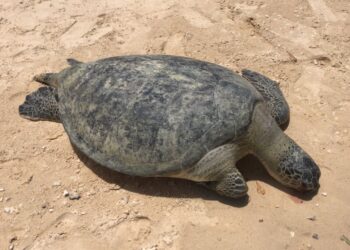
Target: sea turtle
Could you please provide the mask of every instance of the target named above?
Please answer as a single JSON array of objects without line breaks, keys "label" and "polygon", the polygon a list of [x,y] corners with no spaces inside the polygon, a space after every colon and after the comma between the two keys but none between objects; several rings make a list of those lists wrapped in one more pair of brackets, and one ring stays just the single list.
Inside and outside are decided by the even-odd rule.
[{"label": "sea turtle", "polygon": [[243,177],[236,167],[236,162],[247,154],[254,154],[263,164],[271,176],[284,185],[301,191],[316,190],[319,186],[320,170],[308,154],[280,129],[289,121],[289,108],[277,83],[258,73],[244,69],[241,76],[222,66],[190,58],[164,55],[114,56],[85,64],[73,59],[68,60],[70,66],[58,73],[46,73],[35,76],[34,80],[47,85],[28,95],[24,103],[18,107],[20,115],[31,120],[48,120],[62,123],[73,145],[96,162],[111,169],[130,175],[141,176],[159,176],[183,178],[199,182],[222,195],[235,198],[245,195],[248,189]]}]

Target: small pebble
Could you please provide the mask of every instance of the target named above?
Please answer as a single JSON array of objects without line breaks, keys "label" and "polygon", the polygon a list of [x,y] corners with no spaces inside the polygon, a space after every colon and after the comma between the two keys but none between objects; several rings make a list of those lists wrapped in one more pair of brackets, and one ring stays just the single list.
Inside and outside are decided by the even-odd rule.
[{"label": "small pebble", "polygon": [[49,210],[50,214],[51,213],[55,210],[51,208]]},{"label": "small pebble", "polygon": [[14,250],[14,244],[10,244],[9,246],[9,250]]},{"label": "small pebble", "polygon": [[317,233],[313,233],[312,235],[312,239],[313,238],[317,240],[319,239],[319,235]]},{"label": "small pebble", "polygon": [[308,220],[315,221],[316,220],[316,216],[310,216],[312,217],[307,217]]},{"label": "small pebble", "polygon": [[325,197],[327,197],[327,193],[325,192],[320,193]]},{"label": "small pebble", "polygon": [[290,233],[290,237],[293,238],[295,236],[295,232],[291,231]]},{"label": "small pebble", "polygon": [[18,210],[16,208],[12,207],[5,207],[4,210],[4,212],[9,214],[18,213]]},{"label": "small pebble", "polygon": [[65,197],[69,196],[69,192],[66,190],[64,190],[63,195]]},{"label": "small pebble", "polygon": [[9,242],[12,243],[18,239],[16,235],[14,235],[10,238]]},{"label": "small pebble", "polygon": [[317,207],[319,207],[319,204],[317,203],[314,205]]},{"label": "small pebble", "polygon": [[5,189],[1,187],[0,190],[0,192],[4,192],[5,190]]},{"label": "small pebble", "polygon": [[61,182],[60,181],[57,181],[53,182],[52,186],[54,187],[58,187],[61,186]]},{"label": "small pebble", "polygon": [[69,193],[69,199],[72,200],[79,200],[81,197],[78,193],[74,192],[73,193]]},{"label": "small pebble", "polygon": [[259,220],[260,224],[261,223],[264,221],[261,217]]}]

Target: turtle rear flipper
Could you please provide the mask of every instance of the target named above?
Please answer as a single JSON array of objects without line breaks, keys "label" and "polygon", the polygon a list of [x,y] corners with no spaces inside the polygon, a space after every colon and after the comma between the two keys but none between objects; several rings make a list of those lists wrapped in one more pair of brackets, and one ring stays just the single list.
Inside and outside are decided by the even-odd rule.
[{"label": "turtle rear flipper", "polygon": [[33,121],[44,120],[51,121],[60,122],[59,113],[57,89],[50,87],[40,87],[39,89],[32,93],[26,96],[26,100],[23,104],[19,106],[19,113],[22,117]]},{"label": "turtle rear flipper", "polygon": [[67,62],[70,66],[73,66],[78,65],[84,63],[73,58],[69,58],[68,57]]},{"label": "turtle rear flipper", "polygon": [[[58,84],[58,73],[44,73],[36,75],[33,78],[33,80],[46,85],[57,88]],[[72,58],[68,58],[67,61],[67,62],[70,66],[74,66],[84,63],[82,62]]]},{"label": "turtle rear flipper", "polygon": [[58,85],[57,77],[57,73],[43,73],[41,74],[35,75],[33,78],[33,80],[38,82],[49,86],[54,87],[56,88]]},{"label": "turtle rear flipper", "polygon": [[290,114],[289,111],[289,107],[287,102],[284,97],[282,92],[276,82],[261,74],[247,69],[242,69],[242,76],[252,83],[253,85],[260,93],[264,98],[268,107],[269,107],[272,116],[276,121],[280,127],[284,130],[288,127]]}]

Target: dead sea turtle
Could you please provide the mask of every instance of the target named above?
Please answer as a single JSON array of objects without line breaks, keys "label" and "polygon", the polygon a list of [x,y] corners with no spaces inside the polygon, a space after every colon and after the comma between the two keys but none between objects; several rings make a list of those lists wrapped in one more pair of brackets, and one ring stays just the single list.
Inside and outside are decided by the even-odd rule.
[{"label": "dead sea turtle", "polygon": [[303,191],[318,189],[319,184],[320,170],[310,156],[280,129],[289,119],[289,108],[280,90],[275,82],[260,74],[249,70],[243,70],[242,77],[228,69],[211,63],[182,57],[160,55],[126,56],[108,58],[88,63],[82,63],[72,59],[67,60],[71,66],[58,73],[48,73],[35,76],[34,80],[47,85],[28,95],[25,101],[19,108],[20,115],[31,120],[46,120],[62,122],[65,129],[73,145],[98,163],[109,168],[126,174],[140,176],[161,176],[183,178],[202,183],[222,195],[235,198],[246,194],[247,186],[242,175],[236,167],[236,162],[244,156],[251,153],[258,157],[272,177],[284,185]]}]

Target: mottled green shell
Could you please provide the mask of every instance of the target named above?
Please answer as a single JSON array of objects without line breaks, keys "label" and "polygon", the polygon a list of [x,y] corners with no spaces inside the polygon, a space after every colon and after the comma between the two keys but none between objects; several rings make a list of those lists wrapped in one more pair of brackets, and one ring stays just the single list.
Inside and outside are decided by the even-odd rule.
[{"label": "mottled green shell", "polygon": [[64,70],[59,74],[59,107],[61,120],[73,144],[85,154],[102,165],[126,174],[144,176],[156,176],[190,167],[202,158],[206,153],[230,140],[234,140],[245,134],[251,121],[252,112],[257,101],[261,101],[262,97],[250,83],[230,70],[214,64],[182,57],[166,56],[125,56],[109,58],[90,63],[78,64]]}]

